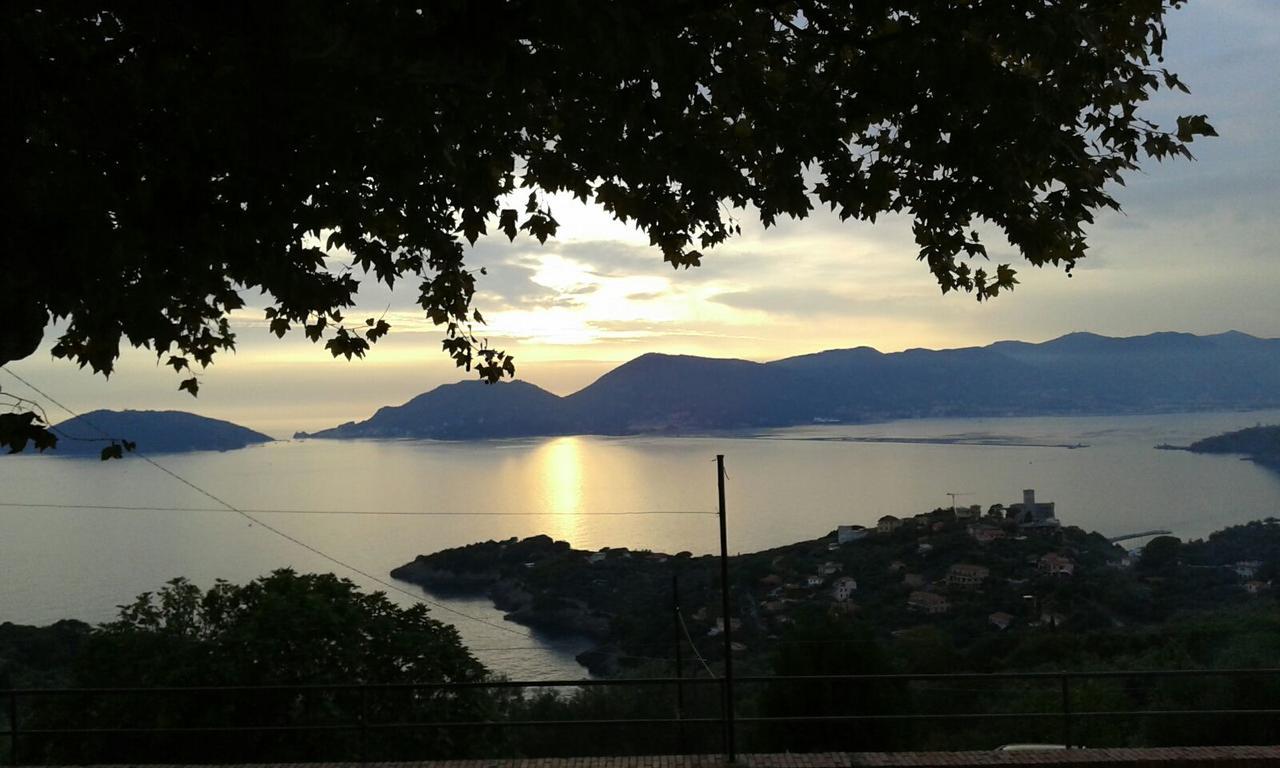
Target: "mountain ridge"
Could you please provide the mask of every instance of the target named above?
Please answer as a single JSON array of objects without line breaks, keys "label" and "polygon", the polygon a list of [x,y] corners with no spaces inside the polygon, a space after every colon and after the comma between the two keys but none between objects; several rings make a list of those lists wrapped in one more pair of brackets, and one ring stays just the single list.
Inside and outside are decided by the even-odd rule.
[{"label": "mountain ridge", "polygon": [[1174,331],[1116,338],[1080,331],[1037,343],[1005,339],[988,345],[937,350],[918,348],[886,353],[864,346],[809,353],[763,363],[738,359],[648,353],[621,364],[576,392],[561,397],[526,382],[508,382],[491,387],[473,381],[443,385],[399,405],[380,408],[371,418],[296,437],[336,439],[371,437],[470,439],[578,434],[672,434],[782,427],[809,423],[882,421],[896,418],[1130,413],[1280,407],[1280,341],[1231,331],[1202,336]]}]

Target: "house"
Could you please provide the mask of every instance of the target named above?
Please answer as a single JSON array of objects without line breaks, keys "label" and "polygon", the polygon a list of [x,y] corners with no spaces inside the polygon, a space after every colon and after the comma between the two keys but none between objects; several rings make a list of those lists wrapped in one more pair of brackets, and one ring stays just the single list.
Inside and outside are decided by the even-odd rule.
[{"label": "house", "polygon": [[848,600],[857,589],[857,584],[856,580],[848,576],[841,576],[833,582],[832,589],[833,600],[840,601]]},{"label": "house", "polygon": [[836,535],[837,543],[842,545],[854,542],[863,539],[871,532],[863,526],[859,525],[841,525],[837,527]]},{"label": "house", "polygon": [[1252,560],[1250,561],[1238,561],[1232,567],[1236,574],[1243,579],[1253,579],[1257,571],[1262,565],[1261,561]]},{"label": "house", "polygon": [[904,575],[902,583],[906,586],[914,588],[922,588],[925,584],[925,579],[922,574],[914,573],[908,573]]},{"label": "house", "polygon": [[819,574],[825,576],[833,575],[843,570],[843,564],[829,561],[822,564],[819,569]]},{"label": "house", "polygon": [[960,563],[952,565],[949,569],[946,578],[946,585],[964,588],[978,587],[989,575],[989,569],[983,566]]},{"label": "house", "polygon": [[1250,594],[1258,594],[1270,588],[1270,583],[1256,580],[1252,580],[1245,583],[1244,586],[1245,590]]},{"label": "house", "polygon": [[1013,615],[1003,612],[993,612],[988,617],[989,623],[1000,630],[1005,630],[1010,626],[1014,619]]},{"label": "house", "polygon": [[776,613],[782,611],[786,605],[786,601],[774,599],[761,602],[760,606],[762,610],[768,613]]},{"label": "house", "polygon": [[894,532],[904,525],[904,521],[896,516],[890,515],[886,515],[881,517],[878,521],[876,530],[879,533],[885,534]]},{"label": "house", "polygon": [[897,573],[901,572],[905,570],[907,566],[903,561],[899,560],[895,560],[889,565],[889,569],[890,573]]},{"label": "house", "polygon": [[1055,627],[1061,626],[1065,624],[1067,620],[1066,615],[1058,612],[1049,611],[1045,611],[1040,614],[1039,621],[1040,625],[1044,626]]},{"label": "house", "polygon": [[932,544],[928,542],[920,542],[917,546],[917,554],[922,555],[927,555],[931,553],[934,548]]},{"label": "house", "polygon": [[806,586],[811,587],[817,587],[822,586],[825,580],[821,575],[809,575],[806,580]]},{"label": "house", "polygon": [[929,592],[921,591],[913,591],[908,598],[907,605],[909,609],[929,614],[939,614],[947,612],[950,606],[948,601],[944,596]]},{"label": "house", "polygon": [[1054,553],[1048,553],[1039,558],[1038,563],[1038,570],[1045,574],[1067,576],[1073,575],[1074,567],[1074,563],[1067,557]]},{"label": "house", "polygon": [[588,556],[588,562],[591,564],[596,564],[604,561],[607,557],[607,552],[601,551],[599,552],[594,552]]},{"label": "house", "polygon": [[1005,537],[1005,532],[996,526],[979,524],[968,526],[968,534],[980,544],[987,544]]},{"label": "house", "polygon": [[803,597],[804,591],[802,586],[796,583],[788,582],[781,586],[782,594],[794,597]]},{"label": "house", "polygon": [[979,518],[981,514],[981,509],[979,505],[973,505],[966,507],[955,507],[955,518],[960,521],[975,520]]},{"label": "house", "polygon": [[[708,636],[717,636],[724,632],[724,622],[722,617],[717,617],[714,626],[708,631]],[[740,630],[742,623],[740,619],[736,618],[730,618],[730,627],[732,631],[736,631]]]}]

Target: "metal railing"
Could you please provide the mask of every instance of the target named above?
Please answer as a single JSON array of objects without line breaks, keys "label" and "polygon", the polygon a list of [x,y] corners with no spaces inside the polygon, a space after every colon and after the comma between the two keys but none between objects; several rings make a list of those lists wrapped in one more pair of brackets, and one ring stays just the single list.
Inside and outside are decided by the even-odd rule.
[{"label": "metal railing", "polygon": [[[684,747],[686,728],[712,732],[728,755],[735,731],[766,727],[835,726],[928,722],[938,724],[983,721],[1020,721],[1030,724],[1057,723],[1062,745],[1081,746],[1078,729],[1091,720],[1125,718],[1188,718],[1233,717],[1263,718],[1280,738],[1280,701],[1269,701],[1266,706],[1234,708],[1210,707],[1184,708],[1080,709],[1072,705],[1087,681],[1131,682],[1213,678],[1257,681],[1265,677],[1280,680],[1280,668],[1257,669],[1224,669],[914,674],[845,674],[735,677],[739,691],[762,685],[773,691],[791,689],[803,695],[821,685],[826,692],[858,693],[876,688],[911,689],[928,700],[931,693],[963,691],[996,694],[1018,685],[1032,684],[1034,693],[1043,694],[1035,711],[830,712],[793,714],[737,713],[725,678],[661,678],[421,683],[109,688],[33,688],[0,690],[0,701],[6,702],[7,725],[0,738],[7,741],[10,765],[40,758],[26,748],[52,739],[189,737],[240,734],[355,734],[357,760],[368,759],[371,739],[392,733],[531,729],[660,728],[679,733],[679,744]],[[672,702],[684,702],[684,689],[712,689],[705,702],[719,710],[691,717],[674,707],[674,716],[570,719],[458,719],[438,716],[424,720],[377,717],[377,704],[397,695],[444,710],[462,694],[482,692],[611,688],[667,688],[675,692]],[[40,704],[61,702],[61,714],[90,710],[89,702],[153,699],[224,703],[237,695],[261,702],[276,698],[298,704],[312,697],[348,697],[341,719],[310,722],[257,722],[78,725],[49,720]],[[958,683],[998,687],[954,689]],[[256,711],[252,704],[237,714]]]}]

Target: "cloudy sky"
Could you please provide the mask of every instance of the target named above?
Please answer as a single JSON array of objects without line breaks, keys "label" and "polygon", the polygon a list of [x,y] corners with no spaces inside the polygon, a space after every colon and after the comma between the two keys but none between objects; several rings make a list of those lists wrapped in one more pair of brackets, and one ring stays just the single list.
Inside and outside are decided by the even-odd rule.
[{"label": "cloudy sky", "polygon": [[[673,272],[640,234],[613,221],[603,211],[565,200],[553,201],[561,235],[543,247],[530,239],[483,238],[471,252],[471,262],[488,269],[477,305],[490,321],[484,335],[516,357],[520,377],[562,394],[576,390],[618,363],[650,351],[768,360],[829,348],[869,345],[885,351],[979,345],[1002,339],[1044,340],[1079,329],[1120,336],[1167,330],[1207,333],[1235,329],[1262,336],[1280,337],[1280,154],[1274,133],[1280,128],[1280,4],[1271,0],[1198,0],[1170,15],[1166,62],[1192,89],[1191,96],[1160,93],[1146,115],[1169,125],[1176,114],[1207,113],[1221,136],[1192,145],[1198,161],[1152,164],[1117,191],[1125,213],[1102,215],[1089,232],[1093,253],[1070,278],[1054,270],[1019,269],[1021,284],[1013,293],[981,305],[966,295],[941,296],[927,268],[916,260],[908,219],[881,219],[877,224],[843,223],[826,212],[764,231],[743,215],[743,235],[708,253],[701,268]],[[45,349],[13,367],[74,408],[180,408],[237,421],[278,436],[365,417],[381,404],[396,403],[461,376],[439,351],[439,336],[413,309],[413,286],[402,292],[368,291],[358,313],[386,314],[396,328],[364,362],[334,361],[322,348],[297,339],[278,342],[267,331],[258,308],[238,314],[239,352],[224,357],[205,375],[198,401],[176,391],[177,379],[146,353],[125,354],[110,382],[50,359]],[[1017,261],[1010,250],[993,249],[993,260]]]}]

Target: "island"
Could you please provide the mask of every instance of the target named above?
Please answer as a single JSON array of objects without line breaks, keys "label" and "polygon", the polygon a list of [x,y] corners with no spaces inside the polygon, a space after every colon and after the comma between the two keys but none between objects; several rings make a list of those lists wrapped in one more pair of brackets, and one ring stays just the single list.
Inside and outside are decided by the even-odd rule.
[{"label": "island", "polygon": [[46,455],[98,456],[106,446],[128,442],[144,453],[171,453],[212,450],[226,451],[274,441],[272,437],[228,421],[214,419],[183,411],[96,410],[68,419],[50,428],[58,438],[57,446]]}]

